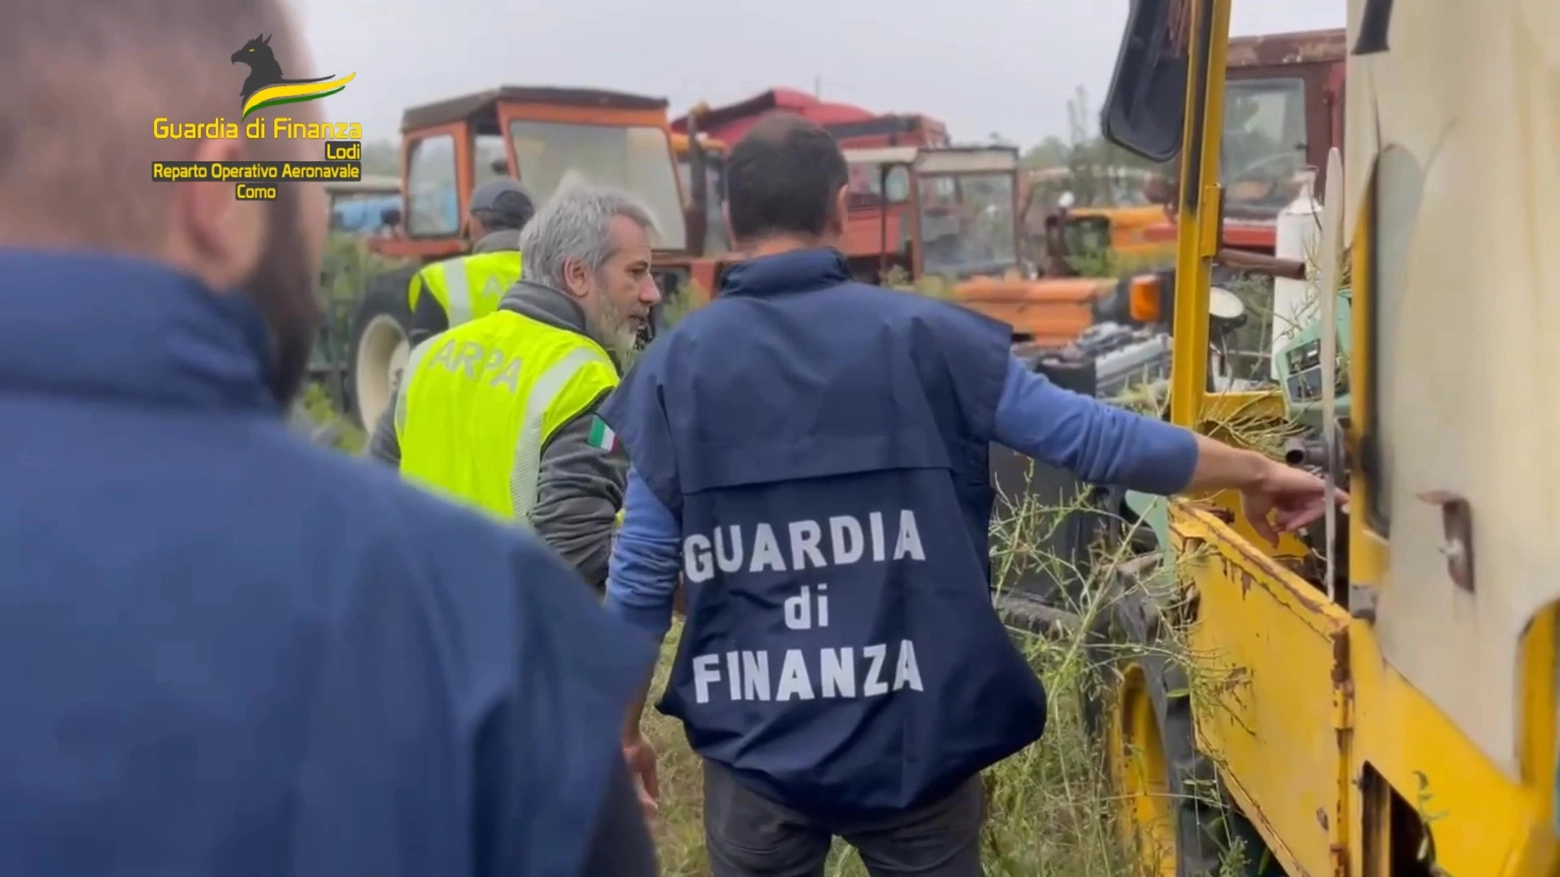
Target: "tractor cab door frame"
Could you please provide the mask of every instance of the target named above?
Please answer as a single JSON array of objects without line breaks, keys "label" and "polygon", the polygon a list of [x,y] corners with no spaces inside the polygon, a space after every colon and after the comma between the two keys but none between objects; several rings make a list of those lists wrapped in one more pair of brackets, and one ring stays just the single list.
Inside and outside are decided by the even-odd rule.
[{"label": "tractor cab door frame", "polygon": [[[876,236],[875,246],[868,246],[858,228],[859,224],[848,215],[846,221],[846,249],[848,256],[871,250],[876,255],[878,281],[882,282],[890,267],[890,257],[897,251],[890,248],[890,214],[896,219],[895,243],[905,238],[905,222],[909,222],[910,259],[908,269],[913,279],[920,276],[920,237],[918,199],[913,167],[918,151],[915,145],[843,149],[847,165],[852,170],[851,187],[847,193],[847,213],[875,210],[877,222],[872,232]],[[903,170],[905,184],[903,197],[898,197],[889,182],[898,169]],[[864,191],[855,188],[857,169],[862,169],[871,187]]]},{"label": "tractor cab door frame", "polygon": [[1202,422],[1209,375],[1209,303],[1213,259],[1220,245],[1223,215],[1223,189],[1219,183],[1230,4],[1224,0],[1165,0],[1133,3],[1101,121],[1104,139],[1158,163],[1180,156],[1180,178],[1176,196],[1178,224],[1172,350],[1170,420],[1193,430]]},{"label": "tractor cab door frame", "polygon": [[[402,132],[401,169],[404,241],[398,241],[393,254],[433,259],[459,254],[467,249],[467,245],[462,236],[467,203],[473,178],[471,148],[468,126],[461,121]],[[418,218],[430,216],[428,210],[417,208],[420,183],[417,163],[424,144],[436,142],[441,138],[450,138],[450,159],[453,163],[453,197],[455,213],[453,226],[442,225],[432,228]],[[447,202],[447,197],[434,195]]]}]

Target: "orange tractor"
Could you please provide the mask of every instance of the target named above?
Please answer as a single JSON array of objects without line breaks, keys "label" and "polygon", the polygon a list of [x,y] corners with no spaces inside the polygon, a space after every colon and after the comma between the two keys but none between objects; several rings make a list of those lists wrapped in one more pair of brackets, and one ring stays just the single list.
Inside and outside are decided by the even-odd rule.
[{"label": "orange tractor", "polygon": [[[462,234],[465,202],[474,185],[504,174],[520,180],[539,204],[570,182],[613,186],[637,193],[653,212],[659,232],[654,236],[657,281],[668,298],[689,294],[701,298],[716,291],[724,268],[735,261],[720,238],[719,203],[723,188],[720,142],[702,136],[695,125],[679,143],[668,122],[666,100],[599,90],[508,86],[409,109],[402,116],[402,205],[395,234],[368,240],[375,253],[405,261],[402,267],[370,279],[351,317],[346,356],[346,401],[360,424],[371,426],[389,403],[392,378],[408,357],[411,320],[407,291],[412,274],[425,262],[462,254],[469,245]],[[1016,151],[1008,148],[959,149],[910,145],[846,150],[852,165],[852,205],[843,248],[861,279],[874,280],[896,266],[911,276],[938,275],[956,280],[957,301],[1013,324],[1016,341],[1059,348],[1098,322],[1128,323],[1152,297],[1153,277],[1123,281],[1026,279],[1018,248]],[[924,117],[884,117],[859,137],[945,139]],[[687,160],[683,179],[679,175],[678,144]]]},{"label": "orange tractor", "polygon": [[704,257],[709,214],[698,195],[687,200],[678,174],[665,100],[617,92],[566,88],[506,86],[405,110],[402,125],[402,210],[396,235],[371,239],[368,245],[378,254],[410,263],[370,280],[352,316],[346,366],[348,403],[360,424],[371,426],[390,401],[391,376],[405,365],[411,319],[407,290],[412,275],[423,263],[465,253],[469,245],[462,233],[467,198],[474,185],[505,174],[521,181],[539,206],[566,183],[580,182],[621,188],[636,193],[651,208],[658,230],[653,239],[658,283],[673,296],[695,279],[704,290],[714,289],[718,260]]}]

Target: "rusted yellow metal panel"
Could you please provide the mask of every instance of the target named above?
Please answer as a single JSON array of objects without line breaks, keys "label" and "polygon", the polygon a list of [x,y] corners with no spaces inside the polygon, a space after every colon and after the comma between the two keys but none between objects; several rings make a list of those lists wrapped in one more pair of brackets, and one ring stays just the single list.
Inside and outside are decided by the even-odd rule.
[{"label": "rusted yellow metal panel", "polygon": [[1290,874],[1330,874],[1335,852],[1345,850],[1347,766],[1347,615],[1317,590],[1244,542],[1226,525],[1208,513],[1173,502],[1170,511],[1172,531],[1179,542],[1183,566],[1197,597],[1197,617],[1187,635],[1195,666],[1191,688],[1200,748],[1214,756],[1229,790]]}]

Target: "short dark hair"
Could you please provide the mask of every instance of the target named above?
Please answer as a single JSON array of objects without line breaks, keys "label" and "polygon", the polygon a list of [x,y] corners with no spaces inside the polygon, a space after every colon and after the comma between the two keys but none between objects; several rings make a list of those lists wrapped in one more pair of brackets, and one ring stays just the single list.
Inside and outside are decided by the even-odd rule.
[{"label": "short dark hair", "polygon": [[849,180],[849,169],[840,147],[823,128],[795,114],[773,114],[759,121],[739,141],[729,154],[726,171],[727,203],[732,235],[741,242],[779,234],[818,236],[825,232],[834,212],[837,193]]}]

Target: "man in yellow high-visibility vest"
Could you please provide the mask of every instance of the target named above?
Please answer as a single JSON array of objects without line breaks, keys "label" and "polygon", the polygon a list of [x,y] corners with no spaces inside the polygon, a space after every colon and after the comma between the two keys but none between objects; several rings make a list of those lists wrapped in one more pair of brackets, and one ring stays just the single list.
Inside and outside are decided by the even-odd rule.
[{"label": "man in yellow high-visibility vest", "polygon": [[529,526],[596,588],[604,586],[615,520],[623,499],[628,461],[614,435],[593,412],[619,382],[621,355],[631,351],[660,296],[651,272],[651,216],[633,196],[609,190],[571,188],[554,196],[521,234],[524,277],[506,293],[496,312],[438,334],[413,349],[393,411],[402,474],[451,498]]},{"label": "man in yellow high-visibility vest", "polygon": [[[465,234],[471,242],[471,253],[426,265],[414,275],[408,285],[408,307],[412,315],[407,330],[408,341],[413,346],[442,331],[494,312],[506,290],[519,280],[523,269],[518,237],[535,212],[531,198],[514,178],[499,177],[475,186],[469,198]],[[399,464],[392,415],[387,409],[374,425],[367,450],[370,456],[392,465]],[[397,394],[402,375],[392,377],[392,395]]]},{"label": "man in yellow high-visibility vest", "polygon": [[408,286],[408,303],[412,312],[411,343],[416,344],[432,335],[495,311],[502,296],[522,275],[522,259],[519,249],[519,234],[535,213],[533,202],[518,181],[507,176],[488,180],[474,188],[468,201],[466,236],[472,247],[468,254],[428,264],[413,277]]}]

